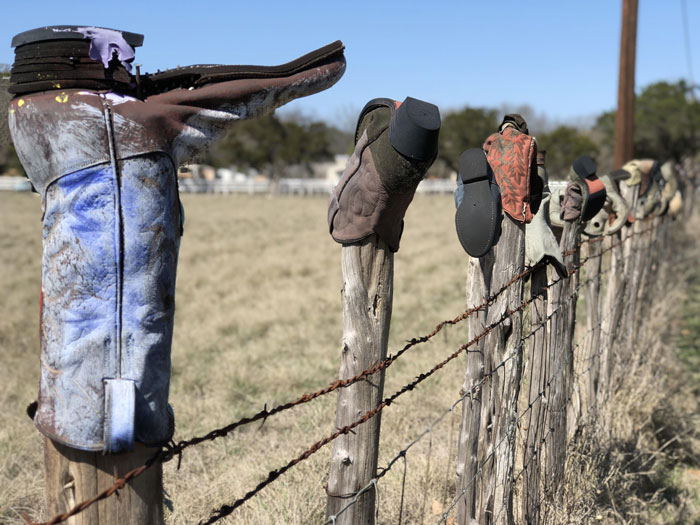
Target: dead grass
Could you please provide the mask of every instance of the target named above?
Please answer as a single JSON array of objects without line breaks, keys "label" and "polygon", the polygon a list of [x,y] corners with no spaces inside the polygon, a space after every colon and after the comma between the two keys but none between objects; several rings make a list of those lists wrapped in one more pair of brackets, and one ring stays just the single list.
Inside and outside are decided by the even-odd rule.
[{"label": "dead grass", "polygon": [[[187,220],[180,253],[171,399],[176,415],[176,439],[191,437],[323,386],[335,379],[339,363],[341,327],[340,293],[340,247],[329,238],[325,223],[326,199],[184,195]],[[667,338],[650,345],[646,359],[625,375],[610,410],[613,430],[591,429],[577,437],[569,457],[566,505],[550,511],[548,523],[692,523],[700,508],[700,497],[688,487],[700,479],[694,440],[699,423],[694,417],[696,394],[684,377]],[[41,236],[39,201],[35,195],[0,193],[0,357],[0,408],[4,416],[0,428],[0,523],[21,523],[20,510],[35,518],[43,517],[42,441],[23,411],[35,397],[38,384],[38,300],[40,276]],[[168,524],[189,524],[209,515],[211,510],[244,494],[274,470],[332,431],[336,395],[330,395],[219,440],[186,450],[179,471],[175,460],[164,467],[165,488],[172,507],[167,513]],[[440,321],[463,312],[466,260],[454,233],[452,200],[446,196],[418,196],[408,211],[402,247],[395,260],[395,288],[390,351],[398,350],[406,339],[429,332]],[[404,463],[400,460],[378,485],[379,523],[397,523],[402,489],[405,494],[404,523],[434,523],[454,496],[454,460],[460,413],[455,410],[406,455],[406,484],[402,484]],[[330,445],[283,476],[223,522],[227,523],[318,523],[323,520]],[[391,405],[383,414],[379,465],[383,466],[459,397],[466,362],[461,358]],[[448,328],[431,342],[417,347],[388,370],[384,393],[392,393],[468,340],[466,323]],[[675,286],[657,320],[664,325],[668,313],[684,302],[683,274],[676,272]]]},{"label": "dead grass", "polygon": [[[236,419],[327,385],[337,377],[341,332],[340,287],[340,247],[330,239],[325,222],[326,200],[322,198],[286,198],[185,195],[186,221],[178,271],[171,399],[176,415],[176,439],[199,435]],[[0,370],[0,402],[4,423],[0,430],[0,522],[21,523],[20,509],[38,518],[42,512],[42,442],[23,410],[35,397],[38,383],[38,298],[40,278],[41,229],[38,197],[25,194],[0,194],[0,295],[0,349],[4,366]],[[174,509],[168,513],[168,523],[190,523],[208,515],[213,508],[236,499],[274,470],[332,431],[335,394],[243,430],[230,437],[185,451],[179,472],[174,461],[165,466],[165,486]],[[454,233],[451,197],[417,197],[408,212],[401,250],[395,258],[395,287],[390,352],[402,347],[405,340],[431,331],[437,322],[458,315],[464,308],[465,258]],[[330,445],[297,467],[236,512],[230,523],[318,523],[323,516]],[[451,364],[416,390],[403,396],[383,414],[380,465],[384,464],[458,398],[464,371],[464,360]],[[454,441],[449,439],[450,431],[457,432],[459,417],[456,413],[435,429],[431,445],[426,437],[408,456],[406,494],[428,494],[427,499],[408,497],[404,514],[415,524],[423,506],[429,515],[435,499],[442,504],[453,497]],[[391,393],[461,345],[466,336],[466,325],[451,328],[430,343],[417,347],[389,369],[384,392]],[[380,522],[396,521],[403,466],[397,465],[382,481],[379,488]]]},{"label": "dead grass", "polygon": [[644,324],[639,352],[627,359],[618,355],[613,396],[596,419],[590,422],[569,446],[566,472],[564,504],[549,508],[548,523],[700,524],[700,421],[697,392],[698,354],[691,364],[681,359],[679,339],[686,309],[700,307],[700,294],[693,296],[688,285],[700,278],[700,269],[695,262],[700,252],[697,238],[687,232],[697,231],[698,215],[684,231],[676,225],[677,231],[671,246],[684,246],[685,250],[676,250],[667,258],[663,273],[657,276],[661,285],[654,296],[651,314]]}]

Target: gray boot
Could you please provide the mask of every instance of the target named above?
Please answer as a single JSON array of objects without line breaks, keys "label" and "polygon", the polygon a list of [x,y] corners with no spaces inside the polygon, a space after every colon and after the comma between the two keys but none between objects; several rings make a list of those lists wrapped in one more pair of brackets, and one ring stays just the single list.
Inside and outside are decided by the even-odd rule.
[{"label": "gray boot", "polygon": [[542,261],[552,264],[560,277],[568,276],[559,245],[550,226],[548,219],[551,195],[548,183],[548,177],[545,166],[545,157],[546,151],[538,151],[537,164],[537,171],[543,185],[542,198],[540,206],[532,221],[525,226],[525,263],[527,267],[533,267]]}]

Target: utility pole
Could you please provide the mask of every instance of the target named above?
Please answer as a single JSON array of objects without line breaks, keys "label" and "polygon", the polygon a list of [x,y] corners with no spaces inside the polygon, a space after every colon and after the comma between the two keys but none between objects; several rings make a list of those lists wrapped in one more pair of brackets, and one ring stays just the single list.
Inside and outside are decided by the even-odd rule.
[{"label": "utility pole", "polygon": [[636,40],[638,4],[638,0],[622,0],[622,21],[619,66],[618,95],[618,101],[615,125],[614,167],[616,170],[633,157],[634,132],[635,72]]}]

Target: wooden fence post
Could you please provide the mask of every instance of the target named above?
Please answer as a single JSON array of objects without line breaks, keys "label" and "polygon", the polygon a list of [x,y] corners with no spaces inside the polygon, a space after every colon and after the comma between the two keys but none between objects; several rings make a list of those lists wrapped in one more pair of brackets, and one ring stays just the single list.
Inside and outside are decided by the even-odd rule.
[{"label": "wooden fence post", "polygon": [[[545,492],[556,499],[561,495],[561,482],[563,478],[566,458],[567,435],[567,403],[572,385],[573,365],[572,352],[573,332],[575,317],[576,296],[575,292],[578,273],[562,280],[552,286],[548,308],[551,319],[549,358],[551,365],[551,380],[548,398],[547,416],[549,439],[545,441]],[[565,223],[560,243],[562,253],[566,253],[575,248],[578,242],[581,225],[577,221]],[[579,264],[579,250],[577,249],[572,253],[565,256],[565,264],[569,272]]]},{"label": "wooden fence post", "polygon": [[[462,417],[460,425],[457,461],[457,476],[456,491],[458,499],[457,506],[457,523],[471,523],[476,517],[476,496],[477,486],[476,479],[479,475],[478,448],[480,428],[482,395],[481,388],[477,386],[462,405]],[[481,258],[469,258],[466,287],[467,309],[484,303],[488,296],[489,285],[493,263],[492,252]],[[476,385],[480,384],[484,377],[484,340],[480,339],[472,348],[467,359],[467,367],[462,392],[466,393]],[[486,324],[487,308],[474,313],[469,319],[469,339],[473,339],[482,332]]]},{"label": "wooden fence post", "polygon": [[[623,247],[621,243],[624,235],[621,231],[605,239],[606,249],[610,249],[611,253],[610,260],[610,273],[607,283],[603,310],[605,314],[602,320],[600,346],[600,376],[597,400],[598,405],[605,403],[611,394],[612,371],[614,366],[614,359],[616,352],[614,344],[618,337],[620,323],[623,310],[623,301],[626,286]],[[604,422],[603,427],[609,428]]]},{"label": "wooden fence post", "polygon": [[[522,312],[518,311],[494,328],[485,339],[483,359],[484,363],[484,374],[488,379],[481,388],[481,407],[480,430],[478,441],[478,462],[479,470],[476,497],[476,521],[481,524],[513,522],[513,475],[517,428],[517,412],[520,383],[522,376]],[[502,289],[514,275],[522,273],[524,266],[524,224],[516,223],[507,215],[503,217],[501,238],[492,251],[494,261],[489,286],[490,296]],[[509,314],[509,310],[521,306],[523,295],[523,280],[519,279],[498,296],[491,305],[487,314],[487,325],[491,325]]]},{"label": "wooden fence post", "polygon": [[579,381],[581,409],[580,417],[584,422],[595,408],[600,374],[601,309],[600,304],[600,297],[602,281],[601,272],[603,248],[603,239],[600,238],[586,244],[584,256],[588,258],[585,275],[587,281],[585,307],[586,305],[586,338],[584,346],[581,350],[582,357],[580,367],[583,374]]},{"label": "wooden fence post", "polygon": [[[343,310],[343,327],[342,350],[339,378],[346,379],[352,377],[386,357],[393,298],[393,254],[384,242],[374,234],[359,243],[343,244],[341,257],[342,261],[343,283],[341,294]],[[381,414],[377,414],[365,423],[355,428],[353,432],[343,435],[334,441],[328,485],[327,517],[333,516],[348,503],[350,498],[376,476]],[[335,428],[341,428],[354,422],[363,414],[379,405],[383,396],[384,370],[348,387],[339,390],[336,413]],[[360,496],[358,501],[337,518],[336,524],[374,524],[375,502],[375,490],[369,490]]]},{"label": "wooden fence post", "polygon": [[637,306],[635,314],[635,329],[640,337],[646,337],[648,324],[644,322],[650,313],[650,307],[656,302],[651,299],[658,290],[657,285],[659,281],[658,271],[664,248],[665,227],[667,215],[652,218],[645,227],[652,229],[645,235],[646,243],[646,249],[641,251],[642,265],[640,280]]},{"label": "wooden fence post", "polygon": [[644,233],[640,235],[637,253],[635,257],[637,260],[637,281],[636,285],[637,289],[636,300],[633,316],[634,344],[635,345],[644,338],[640,331],[646,305],[647,288],[649,275],[654,259],[654,253],[659,217],[649,217],[644,222],[642,229]]},{"label": "wooden fence post", "polygon": [[521,513],[524,523],[531,525],[538,525],[540,521],[541,492],[540,488],[541,466],[541,448],[546,432],[544,421],[545,409],[541,392],[545,391],[551,370],[548,361],[548,338],[547,305],[548,301],[547,282],[547,267],[537,268],[532,274],[530,295],[533,300],[530,307],[530,323],[532,336],[528,351],[528,359],[525,375],[528,379],[528,406],[531,407],[524,428],[526,433],[523,457],[523,467],[525,471],[522,488],[522,506]]},{"label": "wooden fence post", "polygon": [[[134,452],[106,455],[96,452],[87,452],[64,446],[44,437],[45,445],[45,464],[47,512],[50,517],[67,511],[77,504],[112,486],[117,478],[121,477],[129,471],[144,464],[157,450],[137,443]],[[159,525],[164,524],[162,480],[162,464],[156,464],[128,484],[115,495],[96,503],[67,521],[71,525],[113,525],[132,524]]]},{"label": "wooden fence post", "polygon": [[[646,226],[645,221],[637,219],[634,223],[623,228],[623,239],[626,239],[623,245],[625,284],[625,292],[622,300],[623,306],[622,317],[620,323],[619,335],[615,345],[616,351],[620,354],[623,365],[628,361],[634,347],[635,334],[633,332],[639,282],[640,260],[640,252],[643,246],[641,232]],[[639,185],[630,187],[623,183],[620,188],[622,197],[626,200],[633,214],[636,210]]]}]

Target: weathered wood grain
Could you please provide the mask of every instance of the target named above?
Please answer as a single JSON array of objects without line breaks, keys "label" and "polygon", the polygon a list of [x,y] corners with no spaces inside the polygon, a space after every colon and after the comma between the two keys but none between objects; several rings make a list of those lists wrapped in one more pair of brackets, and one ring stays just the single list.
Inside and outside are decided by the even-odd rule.
[{"label": "weathered wood grain", "polygon": [[[112,486],[117,478],[124,476],[127,472],[144,464],[157,450],[137,444],[134,452],[110,455],[77,450],[57,443],[45,437],[45,465],[47,514],[52,517],[68,510],[78,503],[91,498],[100,492]],[[130,524],[159,525],[164,524],[162,478],[162,465],[157,464],[129,483],[116,494],[93,505],[67,521],[68,525],[117,525]]]},{"label": "weathered wood grain", "polygon": [[[343,287],[341,293],[343,312],[343,333],[339,379],[350,378],[386,357],[393,298],[393,254],[382,240],[373,235],[358,243],[342,245],[342,256]],[[327,517],[333,516],[348,503],[350,498],[366,485],[376,476],[381,418],[379,414],[349,433],[340,437],[334,441],[328,485]],[[341,428],[352,423],[368,411],[377,407],[382,400],[384,384],[384,372],[382,371],[339,391],[334,428]],[[372,489],[361,495],[357,502],[338,517],[336,524],[374,524],[376,494]]]},{"label": "weathered wood grain", "polygon": [[[480,386],[463,402],[458,442],[456,494],[458,498],[457,511],[457,523],[469,523],[476,518],[476,497],[477,485],[476,480],[479,472],[478,453],[482,395]],[[488,295],[488,285],[493,264],[492,256],[489,254],[482,258],[469,258],[466,289],[467,309],[484,303]],[[484,379],[484,340],[480,339],[468,356],[465,377],[462,392],[468,392]],[[472,339],[482,332],[486,324],[487,308],[473,314],[469,320],[469,338]]]}]

